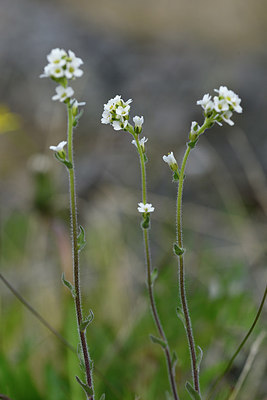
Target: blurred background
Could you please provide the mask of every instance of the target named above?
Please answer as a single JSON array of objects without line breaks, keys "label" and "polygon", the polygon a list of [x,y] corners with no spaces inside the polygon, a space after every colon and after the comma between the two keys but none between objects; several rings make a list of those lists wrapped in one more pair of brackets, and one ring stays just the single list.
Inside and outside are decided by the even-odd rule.
[{"label": "blurred background", "polygon": [[[136,209],[141,200],[139,162],[129,135],[100,123],[104,102],[120,93],[124,100],[133,98],[132,115],[145,115],[144,133],[149,139],[147,146],[149,200],[156,208],[152,221],[151,244],[154,266],[159,269],[156,291],[159,311],[172,347],[178,354],[177,379],[181,400],[190,399],[184,389],[185,380],[190,380],[190,364],[184,329],[175,312],[178,297],[176,260],[171,250],[175,235],[175,212],[176,188],[162,156],[172,150],[181,161],[192,120],[202,122],[201,108],[195,102],[221,85],[227,85],[242,98],[243,114],[234,116],[235,126],[215,127],[204,136],[190,156],[184,192],[184,240],[186,249],[187,287],[196,341],[204,353],[201,371],[201,382],[204,395],[231,357],[253,321],[266,285],[266,234],[267,190],[266,186],[267,152],[266,127],[267,5],[264,0],[187,1],[183,0],[123,0],[2,0],[0,6],[0,190],[0,246],[1,275],[76,349],[77,339],[72,298],[61,282],[61,272],[71,281],[71,253],[69,229],[68,181],[66,171],[54,158],[48,147],[66,139],[66,115],[64,105],[50,100],[56,87],[52,81],[38,78],[47,62],[46,55],[55,47],[71,49],[84,61],[84,76],[72,83],[77,100],[87,102],[85,112],[75,133],[75,144],[79,221],[86,229],[87,245],[81,256],[81,276],[85,311],[91,307],[96,317],[86,333],[95,365],[95,385],[98,396],[105,392],[107,399],[132,400],[167,399],[168,383],[162,350],[149,341],[149,333],[155,333],[147,299],[140,219]],[[0,391],[14,400],[83,400],[84,396],[74,378],[80,372],[76,354],[60,343],[17,299],[1,280],[0,290]],[[257,342],[266,325],[266,308],[255,331],[236,361],[217,399],[225,399],[242,371],[253,343],[257,343],[247,377],[238,398],[244,400],[267,400],[266,365],[266,341]]]}]

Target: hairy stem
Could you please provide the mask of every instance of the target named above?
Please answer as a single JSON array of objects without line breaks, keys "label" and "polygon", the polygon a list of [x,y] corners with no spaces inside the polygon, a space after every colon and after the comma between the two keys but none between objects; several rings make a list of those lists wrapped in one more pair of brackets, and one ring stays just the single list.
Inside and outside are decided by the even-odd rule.
[{"label": "hairy stem", "polygon": [[[93,390],[93,384],[91,366],[87,343],[86,339],[85,332],[80,329],[81,322],[83,321],[81,298],[80,284],[79,279],[79,262],[78,239],[77,210],[76,203],[75,180],[75,174],[73,154],[73,120],[72,109],[70,105],[68,105],[68,157],[69,161],[72,165],[72,168],[68,169],[69,173],[70,200],[71,218],[72,240],[73,264],[73,276],[75,292],[75,305],[78,329],[79,333],[81,346],[84,360],[86,375],[86,382],[89,388]],[[94,394],[87,396],[89,400],[94,400]]]},{"label": "hairy stem", "polygon": [[184,155],[179,176],[179,180],[177,194],[177,202],[176,225],[177,229],[176,234],[176,242],[177,246],[181,249],[182,254],[178,254],[178,268],[179,290],[181,303],[183,312],[185,319],[185,326],[188,342],[191,360],[192,376],[194,385],[194,389],[200,394],[199,373],[199,369],[197,365],[196,349],[195,348],[194,338],[189,309],[187,300],[185,284],[185,269],[184,265],[183,244],[182,210],[182,198],[186,164],[191,150],[195,145],[200,135],[204,133],[204,131],[210,127],[211,125],[212,118],[206,118],[202,126],[198,129],[197,136],[194,142],[189,142],[186,150]]},{"label": "hairy stem", "polygon": [[[179,284],[180,298],[184,316],[185,318],[185,325],[191,359],[192,374],[193,378],[194,388],[200,395],[199,375],[199,371],[197,365],[196,351],[195,347],[194,338],[190,315],[187,300],[185,285],[185,277],[184,258],[183,254],[178,256],[179,264]],[[186,164],[191,148],[188,146],[184,156],[179,177],[178,191],[177,198],[177,238],[176,236],[177,244],[181,250],[183,248],[182,229],[182,196],[184,179],[184,175]]]},{"label": "hairy stem", "polygon": [[[175,380],[175,372],[172,364],[170,350],[168,342],[160,320],[156,306],[154,294],[154,288],[152,278],[151,276],[152,272],[152,265],[150,249],[149,242],[149,233],[148,229],[143,228],[143,234],[145,255],[147,271],[147,285],[152,315],[157,329],[158,333],[165,344],[164,352],[166,360],[169,379],[172,392],[174,400],[179,400],[177,388]],[[146,174],[144,154],[139,142],[138,135],[131,131],[132,134],[136,142],[140,160],[141,173],[142,189],[142,201],[145,205],[147,200],[146,191]]]}]

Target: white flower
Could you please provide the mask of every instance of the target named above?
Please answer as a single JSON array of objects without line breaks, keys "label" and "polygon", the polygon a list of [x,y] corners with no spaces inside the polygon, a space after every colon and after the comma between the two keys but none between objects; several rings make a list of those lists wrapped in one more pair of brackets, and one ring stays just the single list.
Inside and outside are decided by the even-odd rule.
[{"label": "white flower", "polygon": [[81,77],[83,75],[83,71],[77,67],[76,63],[74,62],[68,62],[66,66],[65,73],[65,75],[67,79],[71,79],[77,77]]},{"label": "white flower", "polygon": [[65,149],[64,148],[67,143],[66,141],[64,141],[60,142],[57,146],[50,146],[49,148],[54,151],[57,152],[61,152]]},{"label": "white flower", "polygon": [[60,78],[64,76],[64,71],[63,67],[57,64],[49,64],[47,67],[48,72],[49,76],[56,78]]},{"label": "white flower", "polygon": [[219,97],[215,96],[214,97],[214,109],[218,112],[220,113],[225,111],[229,110],[229,105],[225,99],[224,98],[220,99]]},{"label": "white flower", "polygon": [[144,118],[143,116],[139,117],[140,116],[135,116],[134,118],[133,116],[133,121],[135,124],[135,132],[139,134],[142,130],[142,126],[144,122]]},{"label": "white flower", "polygon": [[67,61],[74,64],[76,67],[77,68],[83,64],[83,62],[81,58],[76,57],[74,52],[70,50],[68,52],[68,56]]},{"label": "white flower", "polygon": [[234,123],[230,118],[232,117],[233,113],[229,110],[225,112],[221,115],[221,117],[222,119],[231,126],[235,125],[234,124]]},{"label": "white flower", "polygon": [[144,204],[142,202],[138,203],[138,205],[140,207],[137,208],[140,213],[149,213],[154,211],[156,209],[151,205],[153,204],[149,203]]},{"label": "white flower", "polygon": [[57,94],[52,97],[52,100],[57,101],[55,100],[60,100],[58,101],[62,102],[69,98],[74,94],[74,90],[70,87],[65,88],[62,86],[57,86],[56,89],[55,88]]},{"label": "white flower", "polygon": [[[148,139],[144,137],[140,139],[139,142],[140,145],[144,153],[145,151],[145,144],[148,140]],[[131,143],[135,145],[137,148],[137,144],[135,138]]]},{"label": "white flower", "polygon": [[119,121],[114,121],[113,120],[112,125],[114,129],[114,130],[119,131],[117,130],[125,129],[128,124],[128,122],[126,119],[125,121],[121,120]]},{"label": "white flower", "polygon": [[65,50],[57,48],[53,49],[52,49],[49,55],[47,55],[47,59],[49,63],[54,64],[61,66],[65,65],[66,63],[66,59],[64,58],[67,54]]},{"label": "white flower", "polygon": [[173,154],[173,152],[171,152],[167,154],[169,155],[167,156],[165,155],[162,157],[164,162],[166,162],[173,171],[177,170],[178,166],[177,162]]},{"label": "white flower", "polygon": [[205,94],[201,100],[198,100],[196,104],[199,105],[201,105],[205,110],[206,105],[210,102],[211,98],[211,95],[207,94]]}]

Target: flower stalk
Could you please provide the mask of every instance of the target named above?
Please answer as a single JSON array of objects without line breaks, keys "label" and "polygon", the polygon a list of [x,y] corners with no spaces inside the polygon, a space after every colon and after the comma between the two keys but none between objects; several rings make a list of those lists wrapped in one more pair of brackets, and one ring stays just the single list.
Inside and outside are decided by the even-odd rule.
[{"label": "flower stalk", "polygon": [[72,242],[73,262],[74,299],[76,312],[77,323],[83,356],[86,375],[86,383],[90,390],[86,392],[88,400],[94,400],[94,393],[92,375],[92,363],[90,359],[85,332],[81,327],[83,320],[80,285],[79,256],[78,235],[77,212],[75,184],[75,171],[73,155],[73,118],[72,107],[69,102],[67,105],[68,113],[68,159],[72,166],[72,168],[68,168],[69,176],[70,201],[71,219]]},{"label": "flower stalk", "polygon": [[[147,286],[148,292],[152,315],[159,335],[161,340],[160,344],[164,351],[166,360],[169,379],[173,397],[174,400],[179,400],[179,397],[175,380],[175,369],[172,361],[171,354],[167,338],[166,336],[159,317],[156,305],[154,293],[154,281],[152,278],[152,273],[153,275],[151,256],[149,242],[149,224],[146,225],[142,224],[144,246],[146,263],[147,271]],[[131,126],[128,126],[129,131],[133,136],[135,140],[139,156],[140,162],[141,174],[142,194],[142,198],[143,204],[146,204],[147,197],[146,182],[146,177],[145,158],[144,153],[141,146],[139,142],[138,134],[134,132]],[[145,213],[144,215],[144,221],[146,218]]]}]

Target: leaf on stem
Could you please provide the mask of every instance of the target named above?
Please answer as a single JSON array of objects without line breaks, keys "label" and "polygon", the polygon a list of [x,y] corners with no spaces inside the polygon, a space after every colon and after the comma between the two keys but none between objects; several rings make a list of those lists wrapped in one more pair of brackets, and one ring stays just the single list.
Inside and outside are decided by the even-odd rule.
[{"label": "leaf on stem", "polygon": [[80,327],[79,327],[81,332],[85,332],[85,331],[90,323],[93,321],[94,317],[94,315],[91,309],[90,308],[89,315],[80,323]]},{"label": "leaf on stem", "polygon": [[174,242],[173,249],[175,254],[179,256],[183,254],[184,254],[185,250],[186,249],[181,248],[175,243]]},{"label": "leaf on stem", "polygon": [[61,277],[62,282],[70,291],[74,299],[76,296],[76,292],[74,287],[70,282],[65,279],[64,272],[62,274],[62,279]]},{"label": "leaf on stem", "polygon": [[143,229],[149,229],[150,223],[150,218],[149,214],[145,214],[141,225]]},{"label": "leaf on stem", "polygon": [[181,307],[179,305],[176,310],[177,317],[180,319],[184,326],[186,326],[186,323],[184,313]]},{"label": "leaf on stem", "polygon": [[200,366],[203,356],[203,352],[200,346],[197,346],[196,357],[196,364],[198,371],[200,367]]},{"label": "leaf on stem", "polygon": [[193,400],[201,400],[201,396],[199,394],[192,386],[189,382],[186,382],[186,388],[188,392]]},{"label": "leaf on stem", "polygon": [[80,231],[77,239],[78,245],[78,251],[81,251],[85,246],[86,245],[85,234],[84,228],[80,225]]},{"label": "leaf on stem", "polygon": [[55,153],[55,155],[56,159],[65,165],[68,169],[72,169],[73,167],[72,163],[64,158],[63,158],[58,154],[60,153]]},{"label": "leaf on stem", "polygon": [[80,343],[78,343],[77,348],[77,355],[79,360],[80,366],[81,369],[84,374],[86,374],[86,369],[83,355],[82,348]]},{"label": "leaf on stem", "polygon": [[82,116],[84,112],[83,108],[74,118],[73,123],[73,127],[76,127],[79,121],[79,120]]},{"label": "leaf on stem", "polygon": [[176,171],[174,171],[173,174],[173,182],[177,182],[179,179],[179,174],[178,170]]},{"label": "leaf on stem", "polygon": [[105,393],[103,393],[100,398],[99,400],[105,400]]},{"label": "leaf on stem", "polygon": [[77,375],[76,378],[77,381],[81,386],[87,395],[88,396],[90,397],[93,396],[94,392],[93,393],[93,388],[88,386],[88,385],[81,381],[79,377]]},{"label": "leaf on stem", "polygon": [[190,148],[193,149],[196,145],[198,141],[198,139],[197,139],[193,141],[191,141],[187,143]]},{"label": "leaf on stem", "polygon": [[153,336],[155,335],[150,334],[150,338],[152,342],[158,344],[164,349],[166,349],[167,345],[165,341],[163,339]]},{"label": "leaf on stem", "polygon": [[151,280],[153,285],[156,280],[158,276],[158,270],[155,268],[154,268],[151,274]]}]

